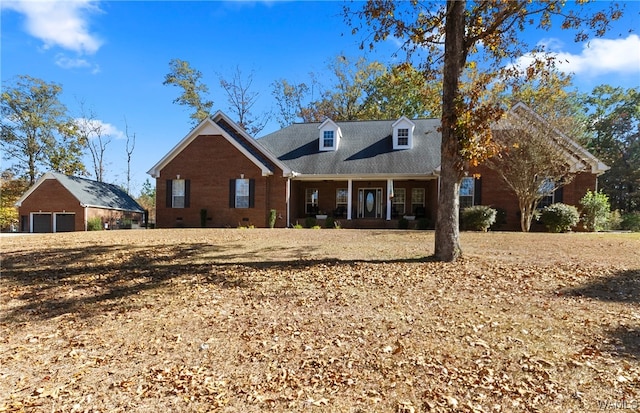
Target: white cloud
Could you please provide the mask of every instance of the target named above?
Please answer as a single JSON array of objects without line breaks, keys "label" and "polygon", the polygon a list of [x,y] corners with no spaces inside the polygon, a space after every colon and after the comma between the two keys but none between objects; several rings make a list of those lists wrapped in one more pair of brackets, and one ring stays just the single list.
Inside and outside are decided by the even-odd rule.
[{"label": "white cloud", "polygon": [[[563,44],[556,39],[546,39],[538,44],[544,46],[549,53],[556,58],[557,67],[565,73],[573,73],[577,75],[597,76],[609,74],[625,74],[640,73],[640,36],[631,33],[627,38],[613,39],[594,39],[584,45],[580,53],[576,54],[561,51]],[[517,66],[526,67],[534,59],[533,55],[525,55],[518,60]]]},{"label": "white cloud", "polygon": [[13,1],[2,1],[2,7],[21,13],[26,17],[25,28],[29,34],[43,41],[46,49],[56,46],[84,54],[93,54],[101,47],[102,41],[94,34],[90,33],[88,19],[89,14],[101,11],[96,3],[89,0],[49,0],[45,1],[23,0]]},{"label": "white cloud", "polygon": [[116,139],[125,139],[126,137],[125,133],[117,128],[117,127],[111,124],[98,119],[75,118],[74,123],[82,130],[89,135],[90,138],[96,138],[98,130],[101,137],[112,137]]},{"label": "white cloud", "polygon": [[96,74],[100,72],[100,68],[99,65],[94,64],[85,59],[81,58],[71,58],[63,54],[57,54],[55,60],[55,64],[60,67],[64,69],[85,68],[91,68],[91,73]]}]

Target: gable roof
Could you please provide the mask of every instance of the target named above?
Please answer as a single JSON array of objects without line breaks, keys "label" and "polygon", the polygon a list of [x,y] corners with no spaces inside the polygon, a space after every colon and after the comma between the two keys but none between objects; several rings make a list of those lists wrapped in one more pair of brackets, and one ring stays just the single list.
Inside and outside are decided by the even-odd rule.
[{"label": "gable roof", "polygon": [[183,150],[197,137],[201,135],[218,135],[222,136],[242,153],[258,167],[261,169],[263,176],[272,175],[276,166],[283,170],[283,175],[288,175],[290,172],[289,168],[274,157],[226,115],[219,110],[213,115],[205,119],[193,129],[157,163],[147,172],[155,178],[160,177],[160,171]]},{"label": "gable roof", "polygon": [[[509,112],[517,117],[534,120],[541,127],[546,128],[550,128],[552,133],[550,135],[555,142],[566,157],[569,164],[570,164],[573,172],[589,170],[593,174],[600,175],[611,168],[603,163],[586,149],[562,132],[548,123],[548,122],[524,103],[518,102],[511,108]],[[496,129],[502,129],[510,127],[508,119],[505,119],[493,127]]]},{"label": "gable roof", "polygon": [[413,121],[415,125],[413,149],[394,149],[392,140],[393,126],[398,120],[352,121],[334,122],[340,127],[342,134],[339,148],[335,151],[320,151],[318,143],[318,123],[293,124],[281,130],[258,139],[259,143],[265,147],[284,163],[297,175],[316,177],[341,175],[350,176],[386,175],[395,176],[433,176],[439,174],[441,134],[437,131],[441,121],[435,119],[419,119]]},{"label": "gable roof", "polygon": [[16,202],[16,206],[21,206],[22,202],[27,198],[44,182],[51,179],[57,180],[61,184],[78,200],[81,206],[143,213],[144,209],[131,197],[119,187],[115,185],[73,176],[69,176],[55,172],[47,172]]}]

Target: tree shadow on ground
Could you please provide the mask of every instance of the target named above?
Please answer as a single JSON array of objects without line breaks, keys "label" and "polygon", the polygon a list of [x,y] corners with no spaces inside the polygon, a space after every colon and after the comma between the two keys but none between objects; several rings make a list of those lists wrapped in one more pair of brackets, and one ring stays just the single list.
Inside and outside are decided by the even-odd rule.
[{"label": "tree shadow on ground", "polygon": [[610,276],[601,278],[583,286],[569,289],[562,291],[563,295],[576,296],[582,296],[604,301],[617,302],[640,303],[640,269],[634,270],[627,270],[614,273]]},{"label": "tree shadow on ground", "polygon": [[[138,304],[131,298],[143,292],[165,287],[177,278],[187,276],[200,283],[214,284],[220,288],[254,288],[258,282],[251,276],[252,270],[276,269],[289,270],[323,264],[364,262],[359,260],[344,261],[324,258],[319,259],[309,258],[309,251],[303,247],[286,249],[277,253],[271,247],[260,250],[247,251],[238,245],[228,244],[222,246],[203,243],[177,245],[173,244],[138,247],[116,245],[100,246],[89,246],[85,248],[53,248],[42,251],[19,251],[3,254],[0,299],[6,304],[12,300],[21,300],[19,304],[10,306],[0,316],[0,323],[22,323],[38,319],[45,320],[68,314],[84,318],[92,317],[106,311],[135,309]],[[365,262],[417,262],[432,260],[428,258],[370,261]],[[286,257],[279,260],[260,259],[266,256]]]},{"label": "tree shadow on ground", "polygon": [[[609,276],[601,278],[583,286],[567,289],[561,292],[565,295],[570,296],[586,297],[607,302],[615,302],[626,303],[636,305],[640,303],[640,269],[634,270],[626,270],[617,272]],[[612,345],[612,354],[623,357],[628,357],[636,359],[640,356],[640,327],[631,327],[622,325],[607,331]]]},{"label": "tree shadow on ground", "polygon": [[615,329],[609,331],[608,333],[612,340],[613,346],[613,353],[623,357],[632,358],[637,360],[640,356],[640,328],[633,328],[624,326],[620,326]]}]

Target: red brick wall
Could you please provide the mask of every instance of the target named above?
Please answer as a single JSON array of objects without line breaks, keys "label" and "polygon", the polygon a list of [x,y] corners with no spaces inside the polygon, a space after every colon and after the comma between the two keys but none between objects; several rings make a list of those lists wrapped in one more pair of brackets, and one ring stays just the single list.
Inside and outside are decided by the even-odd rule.
[{"label": "red brick wall", "polygon": [[[518,200],[514,193],[496,172],[486,167],[479,167],[472,170],[470,173],[479,173],[482,179],[481,194],[481,204],[491,206],[495,208],[500,208],[506,211],[506,224],[498,228],[501,230],[520,230],[519,211]],[[566,204],[579,206],[579,201],[584,195],[588,189],[594,190],[596,181],[596,176],[590,173],[581,173],[575,177],[573,181],[563,187],[563,197],[562,202]]]},{"label": "red brick wall", "polygon": [[[283,228],[286,224],[285,202],[286,178],[282,178],[282,170],[276,170],[272,176],[262,176],[262,170],[222,136],[216,135],[201,135],[197,137],[161,170],[160,176],[156,181],[156,225],[161,228],[182,227],[201,227],[200,212],[202,208],[207,210],[206,227],[231,227],[253,225],[260,227],[268,227],[269,209],[275,209],[283,218],[278,220],[276,225]],[[229,180],[240,179],[242,174],[245,179],[255,179],[255,203],[253,208],[237,209],[229,207]],[[166,180],[177,179],[178,174],[183,179],[190,181],[190,206],[186,208],[172,208],[166,206]]]},{"label": "red brick wall", "polygon": [[[84,208],[80,206],[79,202],[64,186],[54,179],[47,179],[41,183],[39,187],[28,197],[24,200],[19,208],[19,213],[20,217],[40,212],[47,213],[75,213],[75,221],[74,226],[76,231],[84,231]],[[26,230],[31,232],[31,227]]]}]

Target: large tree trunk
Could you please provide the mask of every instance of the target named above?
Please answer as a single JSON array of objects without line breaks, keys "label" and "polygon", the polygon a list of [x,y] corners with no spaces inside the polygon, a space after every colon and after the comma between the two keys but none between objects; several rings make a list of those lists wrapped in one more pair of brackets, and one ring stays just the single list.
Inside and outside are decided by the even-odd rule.
[{"label": "large tree trunk", "polygon": [[459,185],[462,175],[464,165],[459,152],[459,142],[455,129],[458,120],[457,109],[457,102],[459,95],[459,81],[466,59],[466,54],[464,41],[465,35],[465,23],[464,14],[466,6],[466,1],[448,0],[447,5],[447,15],[445,25],[445,43],[443,85],[442,140],[441,149],[441,172],[435,238],[435,257],[442,261],[455,261],[462,253],[459,241]]}]

